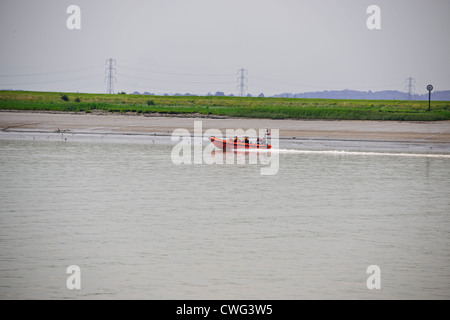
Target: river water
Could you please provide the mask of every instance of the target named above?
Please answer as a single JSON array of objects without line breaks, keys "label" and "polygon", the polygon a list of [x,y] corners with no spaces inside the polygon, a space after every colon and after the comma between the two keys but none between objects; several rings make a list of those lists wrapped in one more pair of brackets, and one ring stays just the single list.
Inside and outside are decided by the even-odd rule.
[{"label": "river water", "polygon": [[[284,148],[279,153],[279,169],[275,175],[260,175],[262,164],[174,164],[170,157],[174,144],[163,139],[129,137],[113,139],[91,136],[78,139],[56,135],[36,139],[36,135],[10,136],[4,133],[0,138],[0,299],[450,299],[450,155],[407,153],[390,145],[389,152],[362,152],[354,148],[349,151]],[[70,290],[66,284],[69,265],[79,265],[81,289]],[[367,267],[378,265],[380,289],[367,289]]]}]

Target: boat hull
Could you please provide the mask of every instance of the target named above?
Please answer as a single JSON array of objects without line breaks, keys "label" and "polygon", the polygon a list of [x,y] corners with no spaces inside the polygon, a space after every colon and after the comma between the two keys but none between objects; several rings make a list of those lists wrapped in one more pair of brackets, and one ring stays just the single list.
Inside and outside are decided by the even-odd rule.
[{"label": "boat hull", "polygon": [[218,148],[223,150],[232,149],[270,149],[272,145],[260,144],[252,143],[234,142],[230,139],[228,140],[218,139],[214,137],[210,137],[210,141]]}]

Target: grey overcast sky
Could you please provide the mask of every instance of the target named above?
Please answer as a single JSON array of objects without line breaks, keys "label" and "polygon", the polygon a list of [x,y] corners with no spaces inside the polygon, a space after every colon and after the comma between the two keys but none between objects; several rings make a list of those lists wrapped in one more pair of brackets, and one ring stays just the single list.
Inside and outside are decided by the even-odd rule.
[{"label": "grey overcast sky", "polygon": [[[223,90],[226,94],[237,94],[237,70],[242,67],[248,70],[248,92],[254,95],[263,92],[266,96],[286,92],[294,93],[320,90],[351,89],[368,91],[391,90],[405,91],[405,78],[415,77],[416,93],[425,93],[427,84],[432,83],[436,90],[450,90],[450,0],[162,0],[0,0],[0,89],[20,89],[41,91],[106,92],[105,59],[112,58],[117,61],[115,91],[165,93],[184,93],[205,94]],[[66,25],[68,5],[77,4],[81,10],[81,30],[69,30]],[[370,14],[365,13],[369,5],[378,5],[381,10],[381,30],[369,30],[365,23]]]}]

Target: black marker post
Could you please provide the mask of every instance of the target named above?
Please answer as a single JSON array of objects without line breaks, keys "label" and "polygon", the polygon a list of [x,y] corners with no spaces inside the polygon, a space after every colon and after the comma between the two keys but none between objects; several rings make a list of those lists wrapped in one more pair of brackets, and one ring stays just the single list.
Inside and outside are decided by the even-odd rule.
[{"label": "black marker post", "polygon": [[429,92],[429,102],[428,111],[432,110],[431,109],[431,92],[433,89],[433,87],[430,83],[427,87],[427,89]]}]

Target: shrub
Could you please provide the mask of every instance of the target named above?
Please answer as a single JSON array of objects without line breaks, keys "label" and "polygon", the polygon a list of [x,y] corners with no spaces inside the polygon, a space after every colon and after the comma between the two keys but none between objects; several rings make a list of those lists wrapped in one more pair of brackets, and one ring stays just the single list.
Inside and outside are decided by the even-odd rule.
[{"label": "shrub", "polygon": [[66,101],[70,101],[69,100],[68,96],[64,94],[63,96],[61,93],[61,98],[62,100],[68,102]]},{"label": "shrub", "polygon": [[148,106],[151,106],[155,104],[153,100],[148,100],[147,103]]},{"label": "shrub", "polygon": [[77,98],[73,101],[77,102],[81,102],[81,99],[79,97],[75,97]]}]

